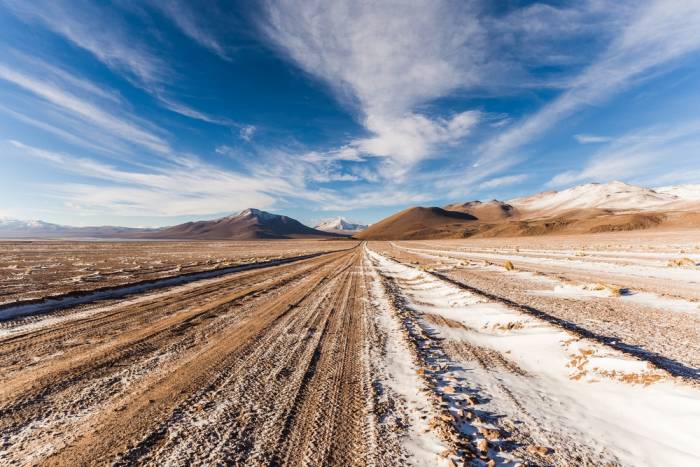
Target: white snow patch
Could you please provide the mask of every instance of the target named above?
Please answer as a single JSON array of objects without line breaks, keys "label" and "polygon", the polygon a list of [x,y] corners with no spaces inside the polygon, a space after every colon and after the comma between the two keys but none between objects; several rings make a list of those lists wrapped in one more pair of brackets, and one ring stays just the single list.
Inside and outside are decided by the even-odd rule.
[{"label": "white snow patch", "polygon": [[[464,324],[468,329],[461,330],[462,338],[474,344],[493,349],[513,360],[532,377],[524,379],[513,376],[508,381],[509,387],[519,400],[530,405],[529,410],[566,430],[573,425],[587,445],[604,447],[629,465],[698,465],[700,461],[700,391],[673,380],[664,372],[651,368],[644,362],[593,341],[579,338],[546,322],[497,303],[484,302],[473,295],[416,269],[391,261],[376,253],[369,252],[382,268],[380,273],[397,278],[417,310],[437,314]],[[461,305],[454,306],[425,293],[410,284],[430,284],[441,290],[456,289],[464,296]],[[625,382],[622,378],[636,378],[660,379],[648,385]]]},{"label": "white snow patch", "polygon": [[447,465],[447,460],[439,455],[448,448],[428,426],[429,416],[422,420],[421,415],[432,411],[431,405],[426,397],[420,390],[422,383],[416,372],[417,368],[410,358],[410,351],[404,339],[400,324],[397,319],[391,314],[389,302],[376,271],[370,267],[372,305],[378,310],[377,318],[379,323],[388,334],[385,359],[383,363],[388,379],[385,381],[392,391],[399,395],[405,400],[408,411],[408,432],[403,444],[407,452],[411,454],[416,465]]},{"label": "white snow patch", "polygon": [[554,191],[539,193],[531,196],[509,200],[507,203],[521,210],[531,210],[552,215],[574,209],[584,209],[591,208],[625,210],[651,210],[666,207],[679,201],[678,197],[672,194],[660,193],[650,189],[615,181],[608,183],[591,183],[577,186],[558,192]]},{"label": "white snow patch", "polygon": [[532,295],[545,296],[554,296],[564,298],[585,300],[589,298],[613,298],[667,311],[676,312],[700,313],[700,303],[694,302],[687,300],[664,297],[648,292],[640,292],[630,291],[621,295],[616,295],[609,289],[603,287],[599,287],[594,284],[583,285],[559,284],[551,290],[534,290],[527,292]]},{"label": "white snow patch", "polygon": [[686,184],[682,185],[668,186],[656,188],[654,190],[658,193],[666,194],[678,197],[686,201],[700,201],[700,184]]},{"label": "white snow patch", "polygon": [[440,254],[454,258],[487,259],[497,261],[504,261],[509,260],[513,262],[533,266],[547,265],[551,266],[588,271],[610,273],[638,277],[673,280],[693,284],[700,284],[700,269],[644,266],[638,265],[624,265],[605,262],[589,261],[577,259],[560,259],[539,257],[535,258],[517,254],[506,254],[487,252],[468,252],[448,250],[428,250],[415,248],[399,247],[412,253],[431,254]]}]

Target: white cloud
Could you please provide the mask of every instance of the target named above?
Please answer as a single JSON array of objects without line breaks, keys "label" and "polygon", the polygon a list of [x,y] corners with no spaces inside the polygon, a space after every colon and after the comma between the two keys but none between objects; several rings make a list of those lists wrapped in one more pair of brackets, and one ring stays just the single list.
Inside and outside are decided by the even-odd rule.
[{"label": "white cloud", "polygon": [[268,3],[267,16],[263,29],[274,44],[288,57],[306,71],[327,83],[345,103],[358,110],[360,119],[372,136],[355,140],[352,145],[364,152],[393,159],[399,166],[408,167],[431,153],[436,145],[455,142],[464,137],[476,121],[477,113],[463,112],[450,119],[432,117],[416,111],[419,106],[461,88],[481,81],[486,61],[484,43],[486,39],[473,10],[474,2],[421,1],[408,3],[359,1],[326,2],[321,0],[305,2],[281,0]]},{"label": "white cloud", "polygon": [[683,167],[693,167],[700,151],[700,120],[671,125],[660,126],[634,131],[615,139],[591,157],[581,169],[565,171],[555,176],[548,182],[548,186],[564,186],[586,181],[598,181],[603,182],[616,179],[630,180],[642,177],[648,180],[658,179],[660,175],[674,172]]},{"label": "white cloud", "polygon": [[111,152],[111,148],[100,145],[93,139],[86,139],[84,135],[79,135],[64,128],[60,128],[45,121],[34,118],[27,115],[4,106],[0,104],[0,112],[2,112],[19,122],[30,125],[53,135],[69,143],[77,145],[90,150],[106,152]]},{"label": "white cloud", "polygon": [[38,21],[50,30],[90,53],[107,66],[143,83],[151,83],[160,82],[173,73],[169,66],[153,51],[129,34],[116,16],[103,9],[99,3],[75,2],[68,2],[60,0],[39,0],[30,2],[11,0],[2,0],[19,16],[30,21]]},{"label": "white cloud", "polygon": [[227,118],[217,116],[208,114],[165,96],[164,92],[152,90],[153,94],[163,107],[171,111],[189,118],[227,127],[235,127],[240,128],[242,132],[244,129],[253,126],[247,125],[242,125]]},{"label": "white cloud", "polygon": [[[142,39],[147,36],[140,30],[138,35],[122,22],[119,15],[98,3],[68,2],[60,0],[48,1],[21,2],[13,0],[2,0],[18,16],[28,21],[36,21],[55,33],[62,36],[76,46],[87,51],[109,68],[123,76],[133,84],[154,96],[163,107],[181,115],[218,125],[235,127],[240,125],[227,119],[207,114],[175,100],[167,90],[168,85],[177,80],[178,75],[174,67]],[[179,2],[154,2],[153,6],[157,7],[177,25],[185,34],[223,58],[227,57],[226,50],[194,17],[188,6]],[[69,75],[62,78],[63,83],[77,79]],[[82,85],[96,88],[93,84],[83,81]],[[45,70],[52,65],[39,63]]]},{"label": "white cloud", "polygon": [[[340,191],[321,188],[308,189],[308,182],[325,183],[332,181],[356,181],[362,179],[362,174],[351,171],[344,172],[332,165],[300,163],[281,152],[262,155],[249,165],[246,173],[229,171],[207,163],[194,156],[174,155],[159,166],[140,164],[128,170],[93,159],[39,148],[12,139],[9,144],[21,152],[50,164],[53,169],[95,180],[94,182],[70,182],[43,186],[43,193],[96,213],[108,213],[119,216],[133,215],[135,211],[141,215],[160,216],[207,215],[241,210],[248,207],[271,208],[281,200],[289,201],[300,200],[322,209],[349,209],[360,206],[389,205],[424,199],[426,195],[417,195],[393,189],[379,190],[374,189],[350,196]],[[217,152],[226,154],[230,148],[220,147]]]},{"label": "white cloud", "polygon": [[494,178],[481,183],[478,188],[485,190],[488,189],[498,188],[506,186],[514,185],[522,182],[528,179],[530,175],[524,174],[518,174],[516,175],[512,175]]},{"label": "white cloud", "polygon": [[[160,11],[166,16],[186,35],[202,46],[211,51],[220,57],[226,60],[230,59],[226,48],[219,39],[212,34],[211,29],[211,18],[208,20],[201,19],[197,13],[185,2],[177,1],[155,1],[151,2],[152,6]],[[199,3],[196,9],[201,9],[204,5]]]},{"label": "white cloud", "polygon": [[630,85],[634,79],[640,78],[657,67],[668,63],[700,48],[700,2],[693,0],[682,0],[671,2],[664,0],[656,0],[652,2],[644,2],[625,23],[623,28],[600,58],[578,76],[571,80],[566,91],[539,111],[499,135],[482,146],[481,151],[485,160],[496,158],[529,142],[581,107],[597,103],[614,93]]},{"label": "white cloud", "polygon": [[225,212],[233,212],[250,207],[268,207],[274,203],[278,193],[290,194],[299,192],[286,181],[278,178],[263,179],[230,172],[205,163],[196,158],[183,156],[164,166],[142,166],[137,169],[127,170],[115,167],[96,160],[37,148],[18,141],[10,141],[13,146],[26,154],[42,160],[60,170],[99,181],[94,183],[68,183],[47,185],[48,192],[64,201],[118,215],[133,215],[135,211],[142,215],[165,216],[192,215],[204,215]]},{"label": "white cloud", "polygon": [[326,211],[345,211],[364,208],[372,208],[388,206],[409,205],[420,204],[435,198],[432,194],[396,189],[375,189],[367,191],[356,192],[351,196],[344,196],[340,195],[328,196],[320,203],[319,209]]},{"label": "white cloud", "polygon": [[240,128],[239,134],[241,138],[242,139],[247,142],[250,142],[254,134],[257,130],[257,128],[253,125],[241,125]]},{"label": "white cloud", "polygon": [[137,123],[115,115],[87,101],[76,96],[49,82],[36,77],[27,75],[12,69],[8,66],[0,63],[0,79],[10,82],[23,89],[80,118],[84,121],[108,131],[118,137],[160,153],[167,153],[170,149],[166,141],[161,137],[144,129],[144,122]]},{"label": "white cloud", "polygon": [[17,50],[11,49],[8,55],[14,57],[21,64],[23,69],[32,70],[35,75],[40,75],[46,80],[60,83],[63,88],[69,88],[103,100],[118,104],[123,102],[122,96],[113,90],[98,85],[93,82],[77,77],[75,73],[49,63],[47,61],[36,56],[30,56],[23,52]]},{"label": "white cloud", "polygon": [[606,136],[602,136],[585,134],[577,134],[573,137],[581,144],[593,144],[609,142],[612,138]]},{"label": "white cloud", "polygon": [[412,113],[396,119],[388,118],[381,116],[369,116],[364,124],[375,136],[356,140],[350,144],[361,152],[377,156],[393,158],[410,165],[430,155],[438,145],[452,144],[464,138],[479,121],[479,111],[467,111],[458,114],[449,119],[440,118],[432,120],[422,115]]}]

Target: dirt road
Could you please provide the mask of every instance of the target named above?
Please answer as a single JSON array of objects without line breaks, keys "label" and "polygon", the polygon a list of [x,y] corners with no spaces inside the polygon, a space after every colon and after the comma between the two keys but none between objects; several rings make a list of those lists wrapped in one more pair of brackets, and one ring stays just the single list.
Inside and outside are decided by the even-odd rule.
[{"label": "dirt road", "polygon": [[[599,450],[599,438],[586,436],[584,427],[573,428],[561,415],[571,408],[581,408],[560,392],[572,389],[566,383],[553,392],[542,386],[538,368],[527,364],[531,354],[495,347],[470,330],[474,324],[460,321],[462,315],[448,314],[468,306],[473,296],[408,265],[396,263],[365,245],[266,268],[243,271],[160,290],[5,323],[0,332],[0,464],[15,465],[363,465],[446,465],[463,462],[479,465],[627,463],[612,445]],[[673,391],[638,394],[640,385],[615,382],[615,391],[641,397],[676,396]],[[682,384],[664,372],[651,387]],[[559,410],[542,410],[542,399],[559,401]],[[679,391],[697,398],[697,390],[683,386]],[[443,292],[455,298],[451,305],[441,302]],[[661,369],[648,370],[652,384]],[[547,332],[551,339],[561,339],[557,329]],[[697,403],[685,404],[691,414]]]}]

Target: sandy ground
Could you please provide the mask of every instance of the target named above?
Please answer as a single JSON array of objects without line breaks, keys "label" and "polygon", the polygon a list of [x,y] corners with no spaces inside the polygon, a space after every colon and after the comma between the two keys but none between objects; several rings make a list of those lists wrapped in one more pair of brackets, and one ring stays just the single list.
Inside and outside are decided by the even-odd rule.
[{"label": "sandy ground", "polygon": [[[586,287],[591,269],[537,271],[514,259],[515,269],[506,271],[500,259],[483,257],[509,251],[525,258],[556,258],[582,247],[553,242],[504,245],[473,242],[372,242],[291,262],[248,270],[3,322],[0,333],[0,464],[17,465],[213,465],[692,465],[700,462],[700,386],[698,380],[697,321],[692,281],[673,280],[670,286],[660,283],[666,260],[695,245],[686,237],[649,252],[627,237],[618,241],[602,240],[590,262],[635,267],[638,261],[657,275],[645,277],[658,287],[647,288],[629,281],[639,270],[625,274],[608,267],[631,291],[619,296],[606,288]],[[250,248],[251,257],[266,257]],[[301,241],[295,252],[310,246]]]}]

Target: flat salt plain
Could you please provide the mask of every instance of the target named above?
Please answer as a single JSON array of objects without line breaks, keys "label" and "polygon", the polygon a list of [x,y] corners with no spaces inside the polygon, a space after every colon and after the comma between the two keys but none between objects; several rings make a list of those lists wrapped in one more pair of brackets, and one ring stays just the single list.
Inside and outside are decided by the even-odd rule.
[{"label": "flat salt plain", "polygon": [[216,241],[61,241],[30,240],[0,241],[0,305],[21,300],[41,299],[45,297],[154,280],[194,273],[281,259],[324,251],[347,248],[346,242],[301,241],[297,240],[234,242]]},{"label": "flat salt plain", "polygon": [[[577,237],[389,242],[318,241],[224,242],[159,242],[130,249],[122,244],[102,245],[90,257],[91,244],[19,243],[9,257],[0,258],[7,270],[54,271],[26,284],[8,274],[7,301],[72,292],[68,277],[121,270],[127,262],[154,279],[234,266],[259,266],[148,290],[0,322],[0,464],[94,464],[189,465],[193,464],[364,465],[697,465],[700,461],[700,358],[697,268],[700,232],[645,233]],[[131,285],[132,277],[108,282],[117,289]],[[80,280],[82,293],[104,285]],[[314,254],[277,265],[265,261]]]}]

